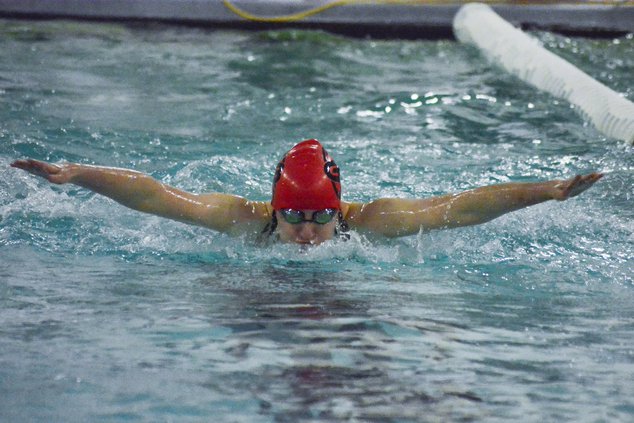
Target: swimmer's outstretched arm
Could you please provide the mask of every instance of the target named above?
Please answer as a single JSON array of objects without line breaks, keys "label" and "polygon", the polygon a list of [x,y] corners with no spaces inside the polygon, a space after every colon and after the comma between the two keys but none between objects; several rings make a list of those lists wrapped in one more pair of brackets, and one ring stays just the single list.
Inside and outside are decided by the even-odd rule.
[{"label": "swimmer's outstretched arm", "polygon": [[575,196],[588,189],[604,175],[600,173],[592,173],[587,175],[579,175],[567,180],[555,180],[533,183],[511,183],[481,187],[461,193],[423,199],[379,199],[366,204],[354,203],[350,204],[346,218],[351,227],[392,237],[416,234],[421,230],[428,230],[481,224],[513,211],[550,200],[562,201]]},{"label": "swimmer's outstretched arm", "polygon": [[199,195],[183,191],[162,183],[147,175],[133,170],[70,163],[60,164],[51,164],[46,162],[29,159],[15,161],[10,165],[41,177],[55,184],[63,184],[70,183],[83,187],[110,198],[132,209],[192,224],[203,226],[219,231],[237,234],[261,230],[271,218],[266,203],[249,201],[241,197],[219,193],[205,194]]}]

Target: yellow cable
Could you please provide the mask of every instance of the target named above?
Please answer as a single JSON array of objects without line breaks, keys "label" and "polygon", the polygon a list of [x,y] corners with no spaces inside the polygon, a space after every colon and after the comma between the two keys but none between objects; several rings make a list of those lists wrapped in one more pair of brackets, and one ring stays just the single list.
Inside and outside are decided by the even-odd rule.
[{"label": "yellow cable", "polygon": [[327,4],[318,8],[285,16],[271,17],[262,17],[254,15],[240,9],[234,5],[228,0],[223,0],[224,5],[235,14],[246,20],[258,22],[277,23],[281,23],[299,20],[306,18],[306,17],[320,12],[335,5]]},{"label": "yellow cable", "polygon": [[282,16],[266,17],[257,16],[240,9],[228,0],[223,0],[224,5],[235,14],[247,20],[266,23],[283,23],[301,20],[313,15],[324,12],[326,10],[336,7],[357,4],[367,4],[371,3],[388,4],[417,4],[430,3],[430,1],[412,0],[336,0],[305,11]]},{"label": "yellow cable", "polygon": [[[223,4],[232,12],[243,19],[256,22],[267,23],[284,23],[302,20],[310,16],[321,13],[329,9],[337,7],[358,4],[388,4],[411,5],[448,4],[457,4],[466,3],[453,0],[335,0],[308,10],[281,16],[265,17],[254,15],[237,7],[229,0],[223,0]],[[480,0],[481,3],[494,4],[514,3],[523,5],[557,3],[557,4],[568,3],[578,3],[573,1],[572,2],[550,1],[546,0],[510,2],[502,0]],[[606,5],[629,6],[634,5],[634,1],[612,0],[595,1],[589,0],[580,3],[584,5]]]}]

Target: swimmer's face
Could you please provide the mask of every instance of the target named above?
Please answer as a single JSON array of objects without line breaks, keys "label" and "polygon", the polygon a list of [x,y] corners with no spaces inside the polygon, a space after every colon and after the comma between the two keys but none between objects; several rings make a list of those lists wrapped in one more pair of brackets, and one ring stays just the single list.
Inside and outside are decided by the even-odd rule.
[{"label": "swimmer's face", "polygon": [[275,211],[278,223],[277,230],[281,242],[294,243],[308,245],[317,245],[334,237],[337,224],[337,218],[335,217],[327,223],[323,224],[316,223],[309,220],[316,210],[301,210],[306,218],[306,220],[299,223],[288,223],[280,211]]}]

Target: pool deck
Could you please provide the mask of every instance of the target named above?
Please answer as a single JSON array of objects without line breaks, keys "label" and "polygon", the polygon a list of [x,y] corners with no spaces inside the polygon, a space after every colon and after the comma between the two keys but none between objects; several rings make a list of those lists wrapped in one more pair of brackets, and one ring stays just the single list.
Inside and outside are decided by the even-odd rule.
[{"label": "pool deck", "polygon": [[[466,2],[443,1],[341,0],[231,0],[229,5],[222,0],[0,0],[0,18],[67,19],[121,21],[162,22],[228,28],[267,29],[280,27],[315,28],[359,36],[415,38],[452,37],[452,20],[460,6]],[[485,1],[501,16],[515,25],[527,29],[540,29],[572,34],[595,36],[630,33],[634,32],[634,1]]]}]

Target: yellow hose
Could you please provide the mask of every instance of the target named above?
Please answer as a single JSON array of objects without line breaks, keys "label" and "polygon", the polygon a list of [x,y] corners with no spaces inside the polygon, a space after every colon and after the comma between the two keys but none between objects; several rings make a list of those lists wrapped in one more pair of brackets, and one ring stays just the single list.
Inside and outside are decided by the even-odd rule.
[{"label": "yellow hose", "polygon": [[422,3],[421,0],[336,0],[305,11],[282,16],[265,17],[257,16],[238,8],[228,0],[223,0],[224,5],[235,14],[244,19],[256,22],[271,23],[283,23],[297,21],[304,19],[310,16],[324,12],[326,10],[337,7],[355,4],[367,4],[371,3],[394,4],[409,4]]},{"label": "yellow hose", "polygon": [[[246,20],[263,23],[285,23],[298,21],[336,7],[360,4],[426,5],[449,5],[453,4],[458,6],[462,3],[468,3],[451,0],[334,0],[330,2],[305,11],[279,16],[266,17],[254,15],[237,7],[229,0],[223,0],[223,4],[232,12],[236,15]],[[567,2],[543,0],[541,1],[516,1],[512,2],[501,0],[480,0],[479,3],[494,4],[498,4],[533,5],[537,4],[542,5],[551,3],[560,5],[565,4],[598,5],[630,6],[634,5],[634,1],[612,0],[602,0],[577,2],[573,1]]]}]

